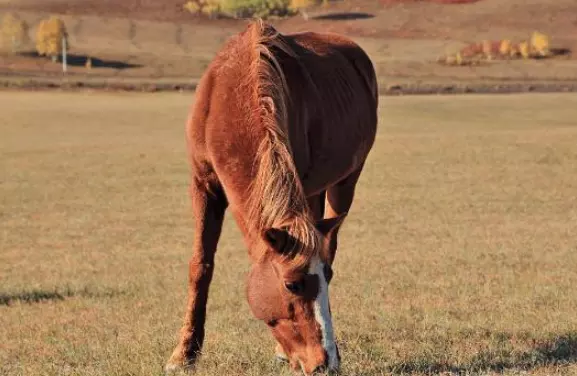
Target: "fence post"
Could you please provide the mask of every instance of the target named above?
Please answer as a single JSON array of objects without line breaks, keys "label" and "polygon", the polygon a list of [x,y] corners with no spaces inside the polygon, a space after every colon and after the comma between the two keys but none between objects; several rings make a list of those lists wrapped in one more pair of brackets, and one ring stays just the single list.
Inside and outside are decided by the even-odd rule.
[{"label": "fence post", "polygon": [[64,73],[68,72],[67,71],[67,41],[65,36],[63,36],[62,39],[62,57],[63,55],[62,64],[62,68]]}]

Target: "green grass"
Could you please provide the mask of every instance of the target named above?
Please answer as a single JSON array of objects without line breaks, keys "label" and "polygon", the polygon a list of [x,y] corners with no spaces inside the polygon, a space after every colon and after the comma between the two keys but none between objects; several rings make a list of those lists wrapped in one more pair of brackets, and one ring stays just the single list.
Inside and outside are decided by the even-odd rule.
[{"label": "green grass", "polygon": [[[577,370],[577,199],[577,98],[575,94],[447,97],[382,97],[379,135],[358,187],[357,197],[342,233],[331,291],[331,302],[343,363],[342,375],[370,375],[443,373],[574,374]],[[127,94],[0,92],[0,375],[159,375],[175,343],[184,308],[187,261],[193,236],[187,191],[188,181],[183,126],[192,97],[181,94]],[[273,340],[264,325],[251,317],[244,295],[244,279],[249,263],[238,229],[228,216],[217,258],[218,263],[209,301],[205,354],[198,366],[196,375],[291,375],[289,370],[272,362]]]}]

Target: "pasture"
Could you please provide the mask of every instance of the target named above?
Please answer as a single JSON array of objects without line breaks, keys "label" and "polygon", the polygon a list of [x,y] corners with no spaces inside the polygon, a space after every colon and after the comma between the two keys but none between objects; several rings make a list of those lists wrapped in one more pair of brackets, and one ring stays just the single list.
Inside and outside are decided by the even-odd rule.
[{"label": "pasture", "polygon": [[[577,94],[537,95],[381,97],[379,134],[358,186],[356,200],[341,233],[331,291],[331,304],[345,375],[431,374],[575,374],[577,368]],[[184,123],[192,97],[186,94],[132,94],[35,92],[0,92],[0,375],[159,375],[176,342],[185,304],[187,264],[192,242],[192,221],[187,193],[188,171],[184,143]],[[273,339],[264,325],[251,317],[244,295],[244,277],[249,265],[246,250],[231,216],[227,215],[209,301],[205,349],[194,375],[291,375],[288,367],[273,362]]]}]

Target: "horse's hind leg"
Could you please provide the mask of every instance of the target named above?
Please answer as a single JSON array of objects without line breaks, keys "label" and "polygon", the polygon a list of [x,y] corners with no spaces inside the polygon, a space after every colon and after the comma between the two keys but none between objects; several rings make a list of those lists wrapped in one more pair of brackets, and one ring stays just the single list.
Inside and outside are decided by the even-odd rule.
[{"label": "horse's hind leg", "polygon": [[214,258],[218,241],[220,236],[225,211],[228,204],[225,196],[221,188],[213,186],[209,188],[206,182],[194,178],[190,187],[190,193],[195,221],[195,229],[193,245],[193,253],[189,265],[188,302],[186,308],[184,323],[180,333],[180,340],[166,366],[167,372],[188,367],[192,365],[201,350],[204,338],[204,327],[209,286],[211,282],[214,268]]},{"label": "horse's hind leg", "polygon": [[[324,218],[334,218],[348,213],[353,201],[356,185],[363,167],[362,164],[358,169],[336,184],[330,187],[327,191],[325,205]],[[331,231],[329,241],[329,262],[332,266],[336,255],[338,239],[338,232],[342,223],[338,227]]]}]

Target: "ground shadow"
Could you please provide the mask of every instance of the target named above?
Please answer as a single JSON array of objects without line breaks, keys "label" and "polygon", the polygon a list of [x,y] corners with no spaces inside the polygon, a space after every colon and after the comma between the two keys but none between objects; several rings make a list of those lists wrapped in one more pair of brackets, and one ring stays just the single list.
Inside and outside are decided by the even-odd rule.
[{"label": "ground shadow", "polygon": [[372,14],[360,12],[341,12],[339,13],[332,13],[320,15],[312,17],[312,19],[319,20],[344,21],[348,20],[367,19],[374,18],[374,15]]},{"label": "ground shadow", "polygon": [[[129,63],[124,62],[115,60],[106,60],[95,57],[90,57],[92,66],[92,68],[105,68],[122,69],[137,68],[142,67],[142,65]],[[72,66],[86,66],[87,61],[90,56],[80,55],[68,55],[68,64]]]},{"label": "ground shadow", "polygon": [[514,353],[505,350],[481,352],[471,359],[468,363],[456,365],[448,362],[432,362],[420,359],[411,360],[401,363],[389,365],[381,371],[393,374],[440,374],[444,373],[459,374],[465,374],[485,372],[490,371],[500,373],[510,370],[528,371],[538,367],[577,364],[577,332],[571,332],[537,344],[531,350],[520,353]]},{"label": "ground shadow", "polygon": [[0,292],[0,306],[9,306],[14,303],[24,303],[29,304],[38,303],[46,301],[60,301],[72,297],[95,298],[107,298],[122,295],[124,292],[120,290],[110,289],[92,289],[85,287],[87,288],[75,289],[68,289],[70,288],[49,290],[50,289],[32,289],[27,291],[23,291],[11,293]]},{"label": "ground shadow", "polygon": [[34,290],[29,291],[25,291],[17,293],[0,293],[0,305],[9,305],[15,302],[30,303],[34,303],[51,300],[64,300],[66,294],[54,291]]},{"label": "ground shadow", "polygon": [[570,49],[566,48],[552,48],[549,50],[550,54],[546,56],[536,56],[535,59],[546,59],[563,56],[569,56],[573,53]]},{"label": "ground shadow", "polygon": [[[95,57],[86,55],[72,54],[67,54],[67,64],[70,66],[80,66],[85,67],[89,58],[91,61],[91,68],[110,68],[122,70],[123,69],[137,68],[142,67],[142,65],[129,63],[117,60],[108,60],[102,59]],[[33,58],[39,58],[46,59],[46,57],[38,55],[38,52],[26,52],[21,54],[21,55]]]}]

